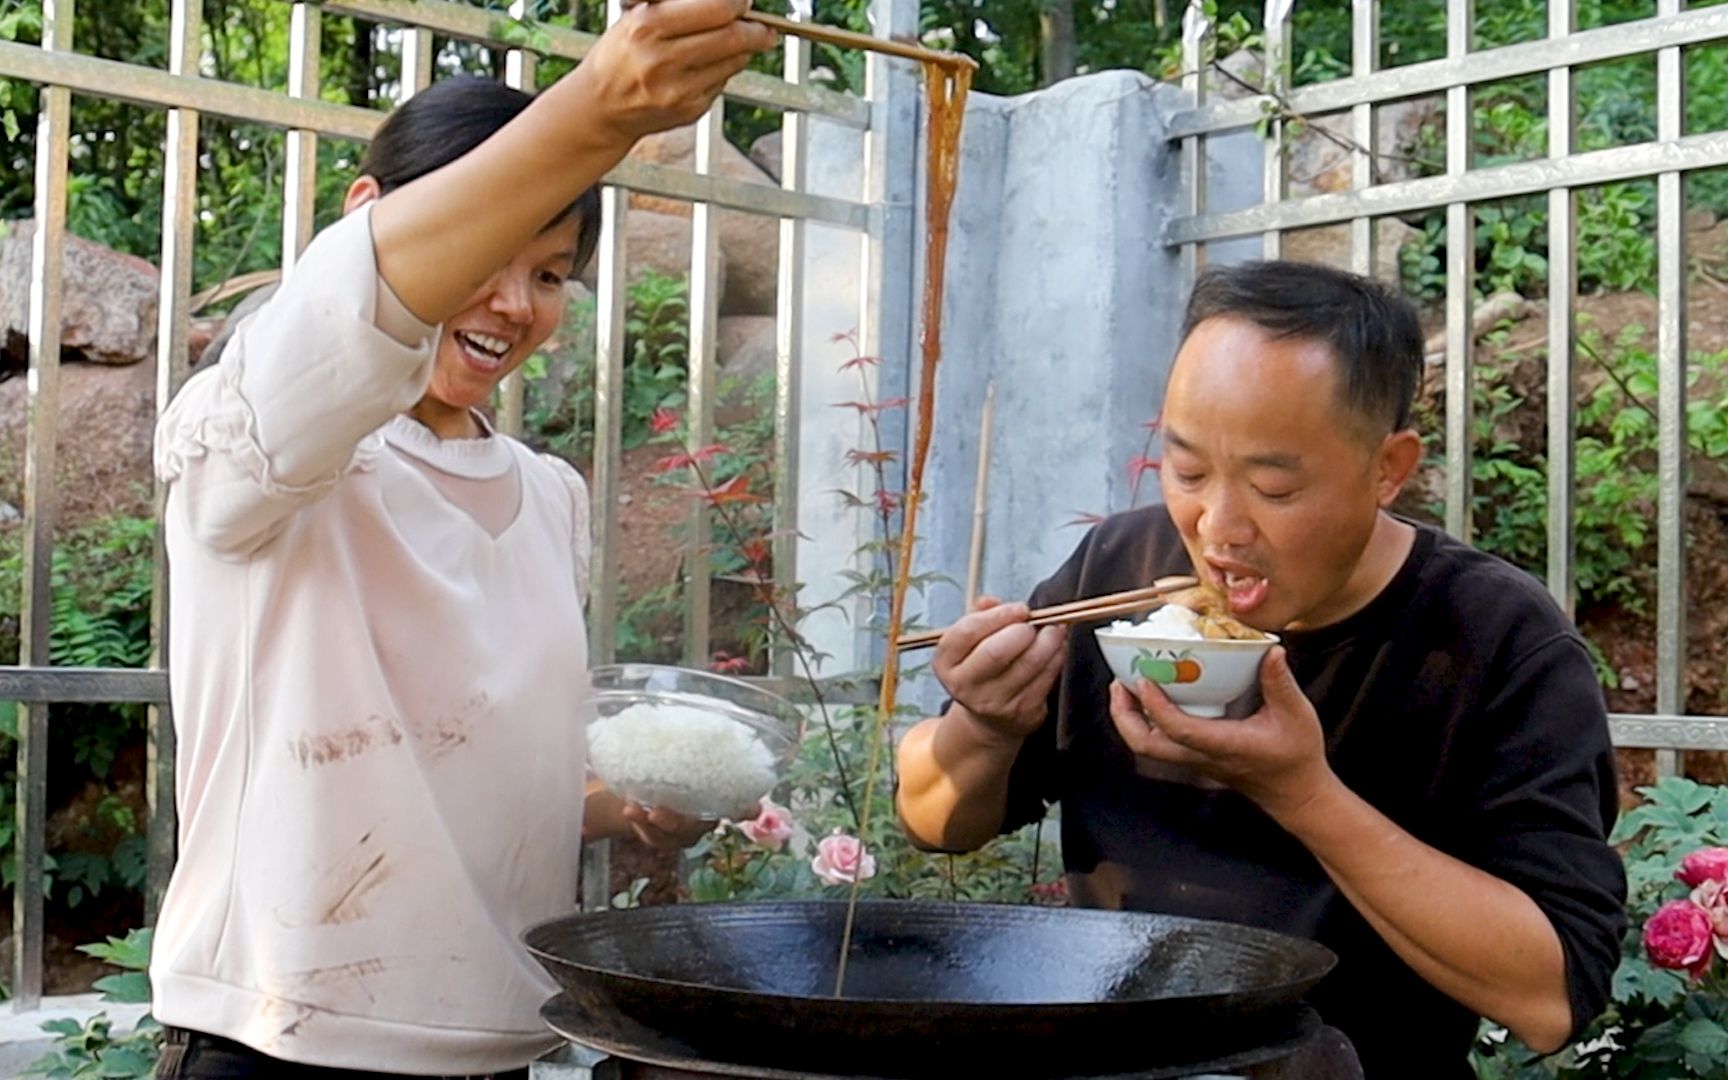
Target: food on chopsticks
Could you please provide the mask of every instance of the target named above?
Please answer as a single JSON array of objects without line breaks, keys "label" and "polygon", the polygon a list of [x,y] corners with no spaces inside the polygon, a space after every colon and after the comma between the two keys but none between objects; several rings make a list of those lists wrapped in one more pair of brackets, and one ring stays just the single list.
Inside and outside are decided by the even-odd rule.
[{"label": "food on chopsticks", "polygon": [[1229,615],[1227,597],[1220,591],[1203,584],[1169,595],[1164,604],[1139,623],[1126,620],[1111,623],[1110,632],[1132,637],[1154,639],[1267,641],[1270,636]]}]

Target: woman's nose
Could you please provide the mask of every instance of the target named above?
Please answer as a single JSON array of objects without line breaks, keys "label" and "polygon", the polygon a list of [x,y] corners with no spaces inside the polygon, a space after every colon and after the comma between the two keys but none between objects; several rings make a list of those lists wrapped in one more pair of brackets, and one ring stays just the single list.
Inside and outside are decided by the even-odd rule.
[{"label": "woman's nose", "polygon": [[533,312],[529,284],[525,275],[502,271],[492,280],[488,307],[495,313],[516,323],[525,324],[532,321]]}]

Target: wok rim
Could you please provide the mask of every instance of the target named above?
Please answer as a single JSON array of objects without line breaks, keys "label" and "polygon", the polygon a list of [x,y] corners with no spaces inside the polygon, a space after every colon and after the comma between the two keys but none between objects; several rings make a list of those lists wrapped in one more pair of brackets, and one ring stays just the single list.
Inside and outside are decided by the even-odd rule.
[{"label": "wok rim", "polygon": [[859,910],[904,907],[951,913],[980,907],[995,912],[1015,912],[1010,918],[1035,918],[1031,913],[1061,912],[1049,917],[1101,922],[1126,918],[1201,927],[1217,927],[1299,949],[1298,963],[1313,970],[1281,983],[1259,987],[1124,998],[1107,1001],[985,1002],[935,998],[918,999],[797,994],[778,991],[729,987],[622,971],[552,955],[533,941],[534,937],[576,920],[627,922],[669,918],[664,913],[679,908],[735,912],[751,909],[844,909],[846,900],[770,900],[680,904],[568,914],[536,922],[519,935],[526,950],[544,967],[553,965],[623,982],[740,997],[823,1004],[840,1003],[923,1010],[931,1008],[968,1012],[1036,1011],[1043,1014],[1062,1011],[1141,1007],[1151,1003],[1214,1003],[1246,996],[1270,996],[1299,999],[1335,969],[1338,957],[1331,949],[1315,941],[1244,924],[1157,913],[1084,908],[1047,908],[1030,905],[920,900],[859,900]]},{"label": "wok rim", "polygon": [[[541,1005],[540,1016],[543,1024],[560,1039],[612,1057],[662,1068],[688,1070],[698,1066],[713,1076],[753,1078],[757,1080],[808,1080],[812,1068],[757,1064],[705,1055],[669,1036],[644,1028],[651,1038],[669,1039],[688,1056],[679,1057],[672,1046],[631,1042],[627,1037],[596,1036],[591,1032],[578,1037],[562,1012],[577,1009],[569,991],[561,990]],[[1265,1045],[1231,1055],[1189,1061],[1148,1070],[1067,1075],[1064,1080],[1144,1080],[1147,1075],[1174,1078],[1196,1075],[1191,1071],[1195,1066],[1239,1068],[1277,1059],[1265,1054],[1291,1050],[1304,1044],[1318,1033],[1324,1024],[1312,1006],[1299,1002],[1290,1007],[1289,1032],[1275,1045]],[[848,1073],[852,1080],[908,1080],[903,1076]],[[639,1022],[623,1018],[634,1027],[644,1027]]]}]

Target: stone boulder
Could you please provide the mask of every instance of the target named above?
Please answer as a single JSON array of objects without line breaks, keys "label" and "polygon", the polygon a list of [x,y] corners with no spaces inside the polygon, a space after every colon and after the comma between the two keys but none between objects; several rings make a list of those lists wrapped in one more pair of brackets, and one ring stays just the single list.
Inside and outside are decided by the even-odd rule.
[{"label": "stone boulder", "polygon": [[[693,231],[690,217],[631,207],[626,213],[626,281],[634,283],[650,270],[663,275],[684,278],[689,274]],[[717,260],[722,306],[732,274],[730,254],[723,243]],[[599,259],[595,258],[580,274],[580,283],[590,291],[597,289]]]},{"label": "stone boulder", "polygon": [[[153,358],[123,367],[72,361],[61,367],[55,491],[59,502],[57,521],[63,526],[74,526],[117,514],[148,515],[152,504],[152,444],[155,421],[155,362]],[[27,432],[27,379],[13,378],[0,382],[0,500],[21,507]]]},{"label": "stone boulder", "polygon": [[[728,264],[728,281],[721,295],[721,312],[728,315],[773,313],[777,286],[778,218],[723,209],[716,216],[719,244]],[[635,160],[685,171],[694,169],[695,127],[686,127],[644,138],[630,154]],[[716,152],[716,175],[748,183],[777,186],[777,181],[731,143],[722,141]],[[691,203],[637,193],[631,195],[631,207],[689,219]]]},{"label": "stone boulder", "polygon": [[[1324,265],[1346,270],[1351,268],[1351,245],[1349,225],[1338,225],[1295,230],[1285,233],[1283,239],[1283,257],[1293,260]],[[1370,276],[1382,281],[1397,283],[1400,279],[1399,253],[1404,245],[1420,238],[1419,230],[1395,218],[1382,218],[1375,221],[1374,265]]]},{"label": "stone boulder", "polygon": [[747,156],[777,183],[782,177],[783,149],[782,132],[777,130],[759,137],[752,145]]},{"label": "stone boulder", "polygon": [[760,410],[772,410],[772,398],[764,398],[760,391],[772,384],[776,371],[777,348],[776,319],[771,316],[731,316],[720,319],[717,328],[716,354],[720,391],[716,406],[716,423],[724,427],[753,419]]},{"label": "stone boulder", "polygon": [[[1289,145],[1287,174],[1291,197],[1350,190],[1352,182],[1351,116],[1346,112],[1311,117]],[[1375,109],[1375,167],[1379,183],[1394,182],[1415,178],[1421,165],[1410,158],[1426,127],[1442,122],[1444,102],[1438,94],[1388,103]],[[1223,70],[1209,70],[1206,79],[1208,95],[1234,100],[1253,96],[1264,80],[1262,58],[1246,49],[1225,57],[1217,66]]]},{"label": "stone boulder", "polygon": [[[120,365],[134,364],[152,356],[155,348],[159,277],[157,269],[143,259],[122,254],[68,233],[65,239],[63,258],[62,347],[80,358],[99,364]],[[36,223],[23,220],[0,224],[0,322],[0,370],[21,370],[27,366],[31,252]]]}]

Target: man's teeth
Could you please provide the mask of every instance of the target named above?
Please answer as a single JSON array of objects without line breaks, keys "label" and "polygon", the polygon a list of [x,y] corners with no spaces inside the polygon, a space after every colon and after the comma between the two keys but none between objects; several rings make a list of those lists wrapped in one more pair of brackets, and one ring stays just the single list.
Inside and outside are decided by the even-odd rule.
[{"label": "man's teeth", "polygon": [[1256,575],[1242,575],[1230,573],[1224,574],[1226,586],[1232,590],[1240,587],[1250,586],[1263,579]]}]

